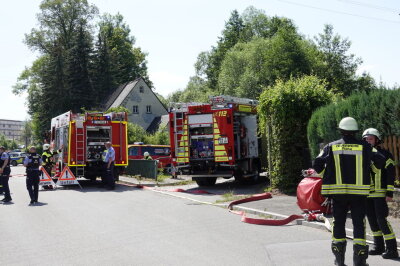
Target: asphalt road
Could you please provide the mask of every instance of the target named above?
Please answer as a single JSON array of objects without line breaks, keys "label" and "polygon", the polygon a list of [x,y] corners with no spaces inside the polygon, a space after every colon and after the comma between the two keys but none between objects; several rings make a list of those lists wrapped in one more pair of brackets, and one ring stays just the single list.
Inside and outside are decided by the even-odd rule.
[{"label": "asphalt road", "polygon": [[[28,206],[29,200],[24,177],[15,177],[10,180],[13,203],[0,205],[0,265],[292,265],[333,265],[333,257],[330,250],[330,233],[309,227],[293,225],[276,227],[260,226],[241,223],[239,217],[222,208],[197,203],[188,199],[178,198],[148,190],[141,190],[130,186],[118,185],[115,191],[107,191],[84,181],[82,191],[77,186],[53,191],[41,191],[39,195],[39,204],[35,206]],[[371,257],[368,261],[370,265],[400,265],[395,261],[384,261],[379,257]],[[23,167],[12,167],[12,174],[23,174]],[[346,260],[351,266],[351,240]]]}]

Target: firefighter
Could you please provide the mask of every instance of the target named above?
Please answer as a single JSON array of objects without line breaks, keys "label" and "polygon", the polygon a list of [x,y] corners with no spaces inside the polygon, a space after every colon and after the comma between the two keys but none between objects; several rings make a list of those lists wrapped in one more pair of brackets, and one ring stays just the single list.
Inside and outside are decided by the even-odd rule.
[{"label": "firefighter", "polygon": [[112,190],[116,189],[115,188],[114,170],[115,152],[114,148],[112,146],[111,142],[106,142],[105,144],[106,150],[107,148],[104,160],[104,181],[107,189]]},{"label": "firefighter", "polygon": [[358,125],[355,119],[351,117],[344,117],[339,124],[339,128],[342,138],[326,145],[314,161],[313,166],[315,170],[323,176],[323,181],[321,194],[333,199],[333,216],[332,243],[331,245],[332,251],[335,256],[335,265],[344,265],[346,246],[346,241],[345,224],[348,210],[351,209],[351,216],[354,228],[353,253],[353,261],[355,266],[367,265],[366,260],[368,256],[368,246],[366,245],[365,232],[366,199],[370,191],[370,165],[372,160],[376,168],[381,169],[384,163],[384,158],[366,142],[355,138],[355,134],[358,130]]},{"label": "firefighter", "polygon": [[147,160],[152,160],[154,159],[150,156],[149,152],[145,151],[147,152],[144,152],[143,156],[144,154],[144,158],[142,159]]},{"label": "firefighter", "polygon": [[42,161],[43,161],[42,165],[43,167],[50,176],[51,176],[51,171],[53,167],[54,162],[50,159],[54,158],[52,157],[62,152],[62,148],[56,151],[51,151],[50,148],[50,144],[44,144],[43,146]]},{"label": "firefighter", "polygon": [[1,146],[0,149],[0,183],[2,187],[4,194],[4,198],[1,200],[4,202],[10,202],[12,199],[10,193],[8,181],[9,181],[9,177],[11,172],[10,165],[10,158],[9,154],[5,151],[5,147]]},{"label": "firefighter", "polygon": [[[362,136],[364,140],[365,140],[374,147],[384,156],[386,161],[385,166],[381,169],[377,169],[373,167],[372,172],[373,189],[367,199],[367,216],[374,238],[374,248],[369,251],[369,255],[381,255],[385,259],[392,259],[400,257],[398,255],[396,237],[390,224],[386,219],[389,213],[387,201],[393,201],[394,181],[395,173],[393,155],[388,151],[380,147],[381,140],[381,136],[378,130],[374,128],[370,128],[365,130]],[[386,245],[386,252],[385,249],[385,243]]]},{"label": "firefighter", "polygon": [[[52,173],[51,173],[53,166],[54,162],[52,160],[53,156],[62,152],[62,148],[56,151],[51,151],[50,148],[50,144],[45,144],[43,145],[42,162],[43,160],[42,166],[51,177],[52,175]],[[52,189],[52,186],[50,185],[48,186],[43,186],[44,189]]]},{"label": "firefighter", "polygon": [[31,198],[30,205],[32,205],[38,202],[38,198],[39,188],[40,176],[39,178],[40,173],[39,168],[42,163],[42,160],[40,155],[36,153],[36,148],[32,145],[29,150],[29,154],[25,157],[24,161],[24,165],[26,168],[26,175],[27,173],[26,183],[27,189]]}]

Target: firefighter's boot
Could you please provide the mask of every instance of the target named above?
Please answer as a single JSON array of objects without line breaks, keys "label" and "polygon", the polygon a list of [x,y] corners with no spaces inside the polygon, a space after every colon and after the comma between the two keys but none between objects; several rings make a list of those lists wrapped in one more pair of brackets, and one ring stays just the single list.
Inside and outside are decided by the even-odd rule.
[{"label": "firefighter's boot", "polygon": [[371,255],[381,255],[385,250],[384,241],[383,236],[374,236],[374,247],[370,250],[369,250],[368,254]]},{"label": "firefighter's boot", "polygon": [[344,263],[345,259],[345,255],[347,242],[332,242],[331,249],[332,247],[332,251],[335,256],[335,265],[340,266],[346,266]]},{"label": "firefighter's boot", "polygon": [[366,263],[366,261],[368,257],[368,245],[365,246],[356,244],[354,245],[353,246],[353,265],[356,266],[367,266],[370,265]]},{"label": "firefighter's boot", "polygon": [[383,258],[386,259],[394,259],[399,257],[399,255],[397,249],[397,244],[396,239],[391,239],[386,241],[386,250],[382,255]]}]

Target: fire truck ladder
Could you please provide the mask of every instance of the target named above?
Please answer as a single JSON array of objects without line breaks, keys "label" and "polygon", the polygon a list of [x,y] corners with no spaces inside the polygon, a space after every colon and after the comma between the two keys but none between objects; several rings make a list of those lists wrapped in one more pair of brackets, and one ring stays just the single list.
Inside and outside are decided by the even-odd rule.
[{"label": "fire truck ladder", "polygon": [[85,156],[85,136],[83,124],[83,120],[77,120],[76,123],[76,143],[75,141],[76,147],[75,146],[76,155],[75,153],[77,166],[76,169],[76,174],[75,172],[76,177],[84,177],[84,172]]},{"label": "fire truck ladder", "polygon": [[[183,127],[184,129],[184,114],[183,112],[175,111],[174,114],[174,131],[175,149],[175,154],[179,154],[180,152],[180,143],[185,141],[178,138],[178,135],[182,136],[184,132]],[[181,165],[185,165],[185,163],[179,162],[177,162],[177,166]],[[180,124],[178,124],[178,121],[180,121]]]}]

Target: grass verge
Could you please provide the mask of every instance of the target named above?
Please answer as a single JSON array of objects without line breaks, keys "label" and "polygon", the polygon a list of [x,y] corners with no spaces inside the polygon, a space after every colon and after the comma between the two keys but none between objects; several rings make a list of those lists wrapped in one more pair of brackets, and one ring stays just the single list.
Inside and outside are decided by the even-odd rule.
[{"label": "grass verge", "polygon": [[235,195],[232,190],[231,192],[228,192],[222,195],[222,199],[219,199],[214,202],[216,203],[221,203],[228,202],[245,198],[253,196],[251,195]]}]

